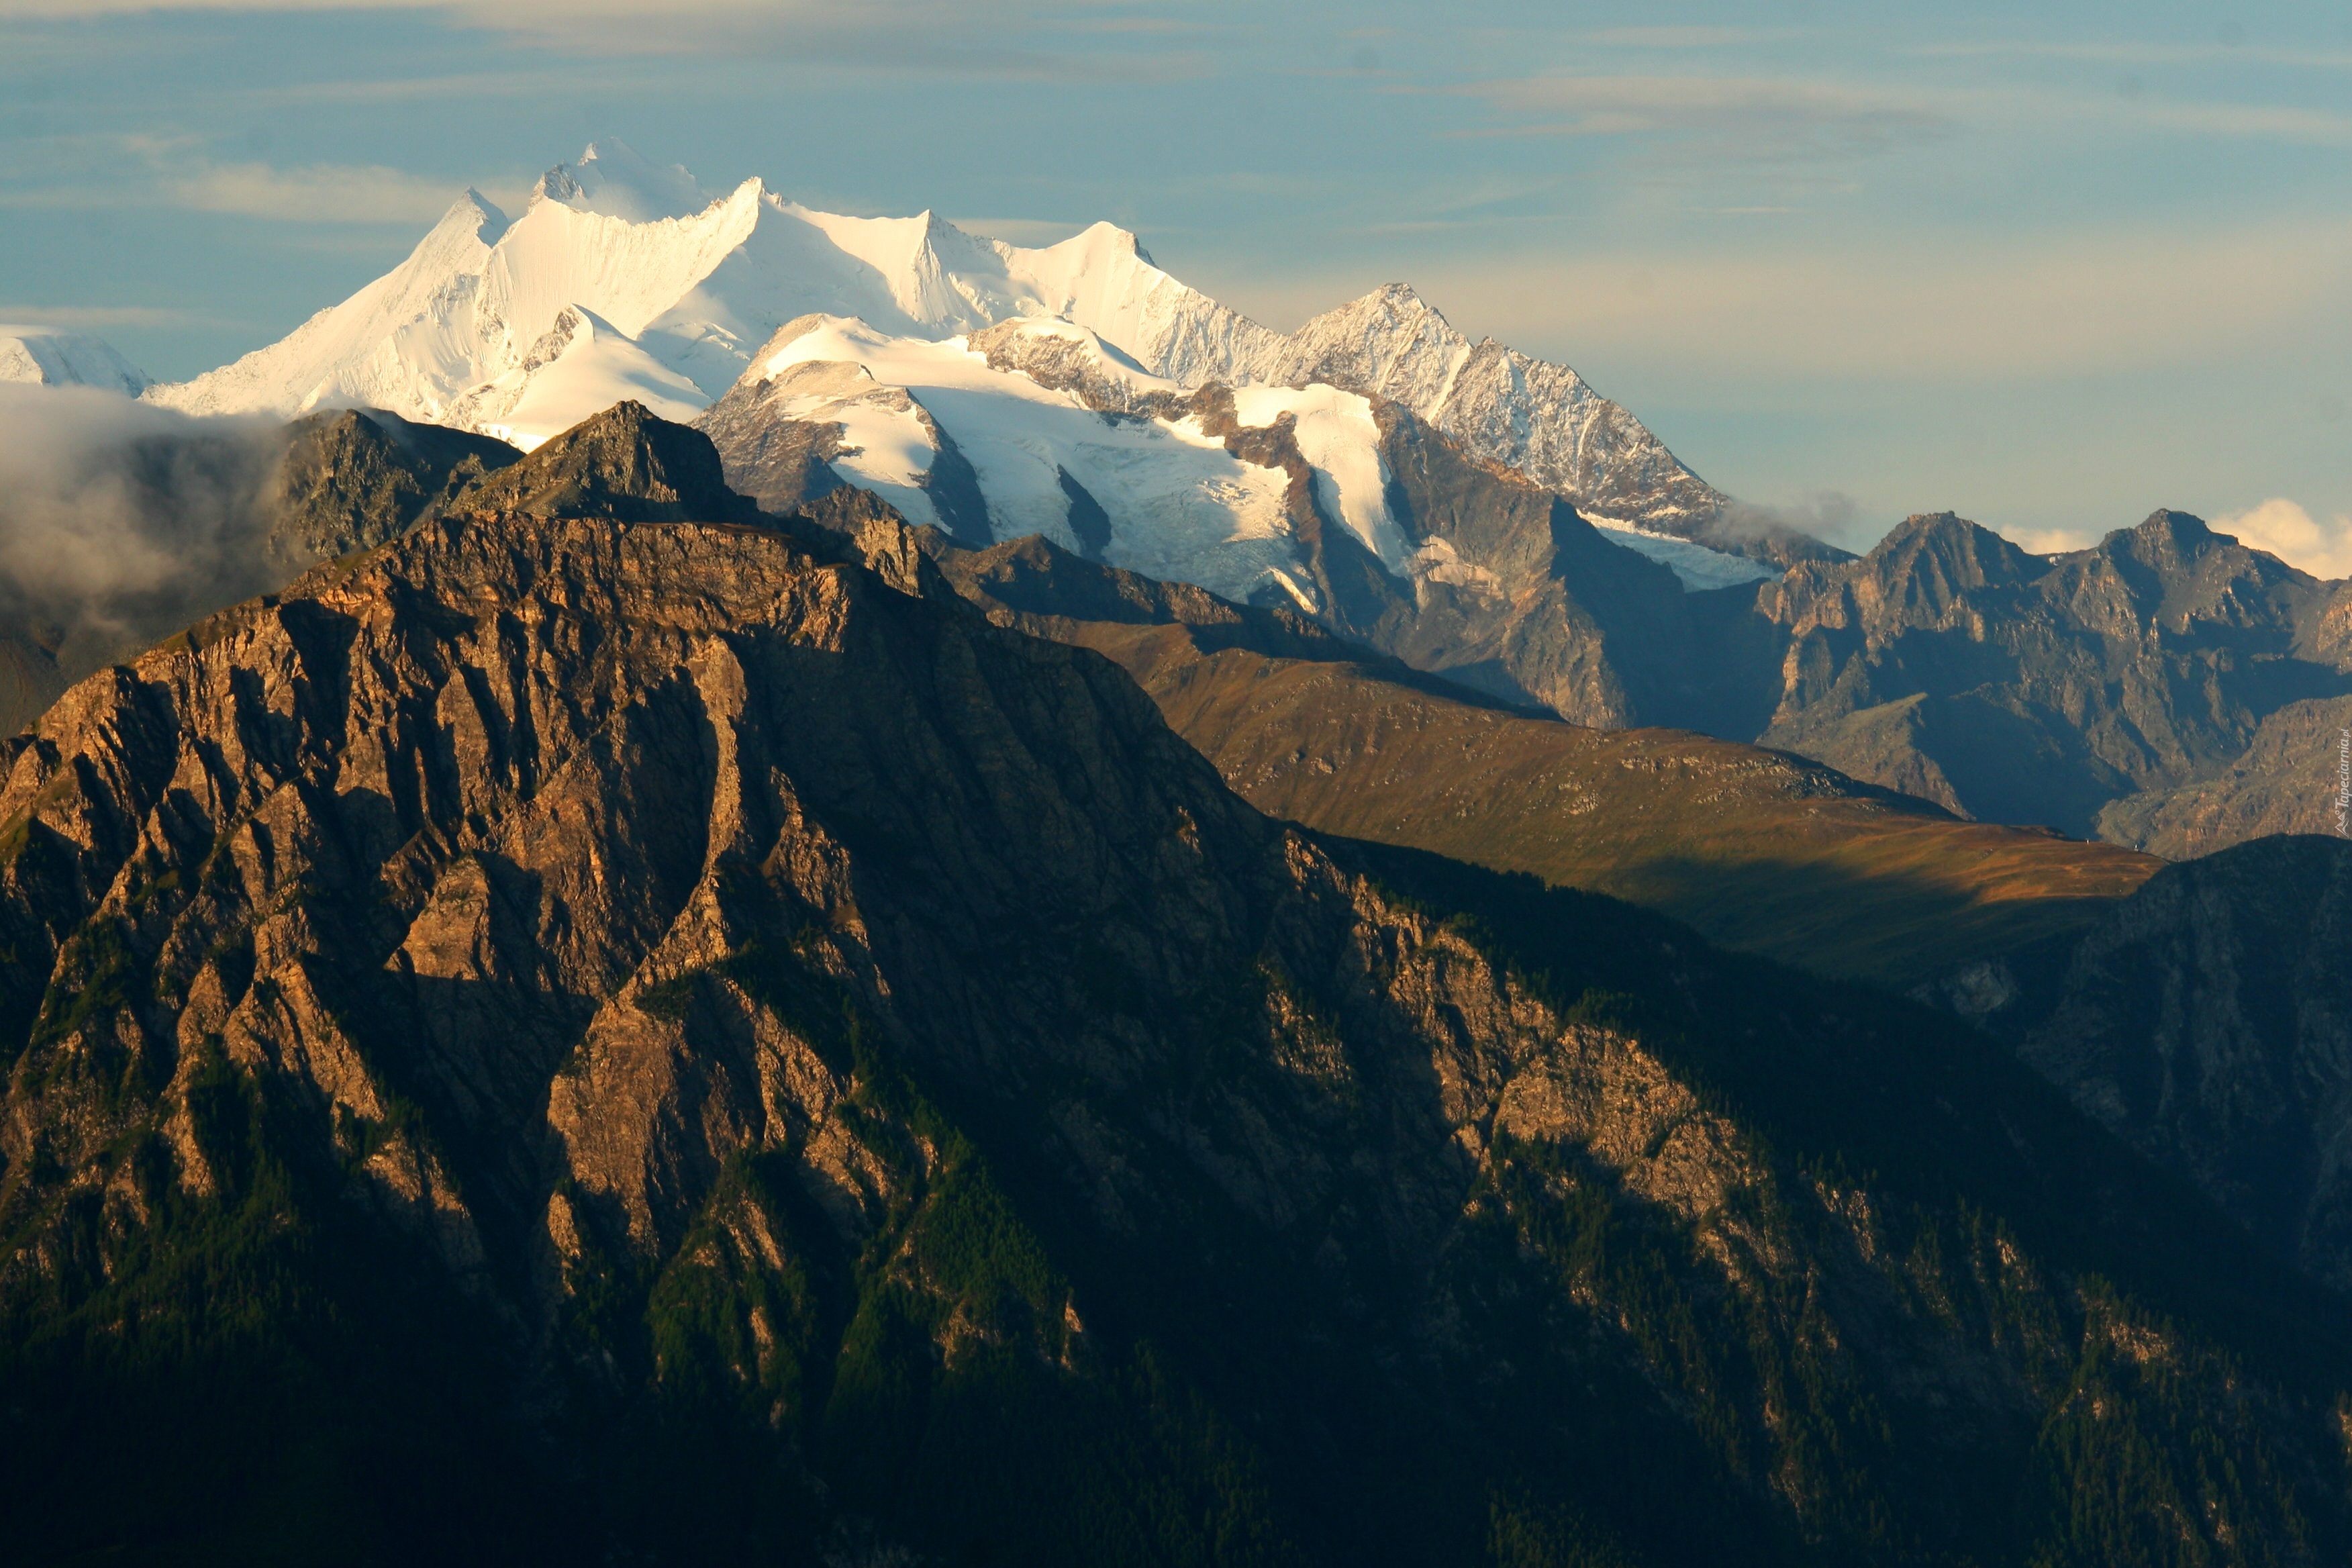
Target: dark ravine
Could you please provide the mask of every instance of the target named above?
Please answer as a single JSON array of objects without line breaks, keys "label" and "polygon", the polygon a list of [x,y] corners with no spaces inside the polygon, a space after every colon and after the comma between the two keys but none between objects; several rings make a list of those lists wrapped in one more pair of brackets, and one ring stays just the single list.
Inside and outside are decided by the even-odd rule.
[{"label": "dark ravine", "polygon": [[[1274,1563],[2303,1563],[2343,1560],[2351,1355],[2340,1310],[1976,1034],[1916,1005],[1716,952],[1684,928],[1619,903],[1270,822],[1234,795],[1108,659],[988,624],[881,508],[846,495],[774,523],[623,522],[485,510],[433,521],[79,685],[10,749],[0,802],[0,990],[13,1059],[0,1126],[0,1501],[20,1558],[431,1559]],[[541,475],[593,469],[593,437],[533,455]]]}]

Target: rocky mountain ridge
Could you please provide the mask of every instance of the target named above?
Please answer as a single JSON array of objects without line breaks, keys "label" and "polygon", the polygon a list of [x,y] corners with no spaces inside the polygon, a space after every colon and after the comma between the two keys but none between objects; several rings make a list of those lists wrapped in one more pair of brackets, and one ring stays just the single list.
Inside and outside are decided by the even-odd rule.
[{"label": "rocky mountain ridge", "polygon": [[1801,565],[1757,591],[1756,610],[1779,672],[1767,689],[1763,741],[1990,820],[2043,821],[2080,836],[2095,832],[2102,812],[2137,792],[2179,785],[2244,754],[2263,719],[2295,701],[2352,692],[2352,655],[2344,584],[2322,583],[2180,512],[2162,511],[2087,550],[2043,559],[1950,513],[1911,518],[1859,561]]}]

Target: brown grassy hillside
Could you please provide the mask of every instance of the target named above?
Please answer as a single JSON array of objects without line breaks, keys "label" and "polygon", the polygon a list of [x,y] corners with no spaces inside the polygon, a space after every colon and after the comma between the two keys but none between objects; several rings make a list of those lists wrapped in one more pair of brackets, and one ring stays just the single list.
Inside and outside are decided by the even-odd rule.
[{"label": "brown grassy hillside", "polygon": [[2013,951],[2084,926],[2107,902],[2134,891],[2162,862],[2125,849],[1955,819],[1922,802],[1859,785],[1831,770],[1783,753],[1671,730],[1596,731],[1451,700],[1398,683],[1364,666],[1273,659],[1237,648],[1184,660],[1154,658],[1149,637],[1087,637],[1129,667],[1180,731],[1260,809],[1333,832],[1399,843],[1630,900],[1675,915],[1719,942],[1843,976],[1906,986],[1991,952]]}]

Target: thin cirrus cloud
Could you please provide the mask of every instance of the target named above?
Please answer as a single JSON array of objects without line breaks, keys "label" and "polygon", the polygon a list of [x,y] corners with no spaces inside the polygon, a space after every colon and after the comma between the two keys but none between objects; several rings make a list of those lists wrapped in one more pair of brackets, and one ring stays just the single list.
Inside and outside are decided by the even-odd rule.
[{"label": "thin cirrus cloud", "polygon": [[1491,80],[1453,89],[1482,100],[1511,123],[1451,132],[1456,137],[1648,137],[1689,157],[1714,162],[1788,162],[1866,156],[1948,137],[1971,122],[2079,126],[2099,123],[2137,132],[2282,142],[2331,148],[2352,146],[2352,113],[2295,105],[2112,97],[2019,85],[1960,91],[1918,89],[1894,90],[1774,77],[1580,75]]},{"label": "thin cirrus cloud", "polygon": [[1581,35],[1581,42],[1599,47],[1660,49],[1717,48],[1775,42],[1799,36],[1796,29],[1691,26],[1632,26],[1601,29]]},{"label": "thin cirrus cloud", "polygon": [[2352,50],[2258,47],[2241,43],[2175,44],[2135,41],[1973,40],[1939,42],[1911,47],[1904,52],[1924,58],[2002,58],[2057,59],[2105,65],[2159,67],[2221,63],[2289,67],[2324,70],[2352,70]]},{"label": "thin cirrus cloud", "polygon": [[44,306],[13,305],[0,300],[0,321],[18,326],[39,326],[95,331],[112,328],[175,326],[211,320],[200,313],[156,307],[107,306]]},{"label": "thin cirrus cloud", "polygon": [[[433,223],[463,192],[464,183],[424,177],[390,166],[320,163],[284,168],[256,161],[216,161],[205,155],[199,143],[189,138],[128,137],[106,139],[103,148],[62,149],[39,143],[54,162],[77,153],[80,178],[18,184],[29,174],[42,174],[37,157],[0,163],[0,209],[95,210],[160,206],[299,224],[334,226],[412,226]],[[503,203],[521,199],[520,190],[494,189],[491,199]]]},{"label": "thin cirrus cloud", "polygon": [[1835,251],[1738,249],[1485,256],[1421,270],[1422,293],[1441,310],[1458,309],[1464,327],[1512,342],[1694,374],[1848,382],[1984,381],[2178,369],[2181,364],[2258,359],[2321,331],[2352,331],[2352,221],[2286,220],[2218,236],[2094,231],[2061,236],[1908,236]]},{"label": "thin cirrus cloud", "polygon": [[1806,160],[1871,154],[1943,136],[1954,128],[1949,116],[1921,106],[1916,97],[1825,83],[1752,77],[1576,75],[1486,81],[1455,89],[1480,99],[1502,114],[1524,118],[1524,123],[1459,132],[1469,136],[1660,136],[1714,158],[1754,162]]},{"label": "thin cirrus cloud", "polygon": [[2352,147],[2352,114],[2295,107],[2212,103],[2156,102],[2131,106],[2131,114],[2152,126],[2200,134],[2235,138],[2254,138],[2326,147]]},{"label": "thin cirrus cloud", "polygon": [[459,193],[446,184],[382,166],[317,165],[283,169],[255,162],[208,165],[166,183],[166,195],[178,205],[194,210],[287,221],[339,224],[427,224],[444,215]]},{"label": "thin cirrus cloud", "polygon": [[[1066,78],[1092,66],[1129,78],[1197,75],[1204,64],[1194,52],[1170,50],[1158,32],[1131,33],[1125,47],[1117,44],[1120,32],[1096,30],[1097,47],[1074,55],[1066,47],[1087,32],[1088,20],[1118,19],[1119,0],[669,0],[656,6],[643,0],[0,0],[0,22],[82,20],[178,12],[320,14],[394,10],[437,14],[450,23],[572,56],[767,56],[881,68],[957,70],[985,76]],[[1055,47],[1036,47],[1050,35]]]}]

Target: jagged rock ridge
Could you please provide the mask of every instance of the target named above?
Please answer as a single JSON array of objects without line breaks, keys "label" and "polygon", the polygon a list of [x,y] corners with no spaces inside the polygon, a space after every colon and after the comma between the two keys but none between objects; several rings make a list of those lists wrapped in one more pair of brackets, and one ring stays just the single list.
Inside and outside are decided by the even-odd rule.
[{"label": "jagged rock ridge", "polygon": [[2352,645],[2346,640],[2341,584],[2324,584],[2180,512],[2162,511],[2088,550],[2046,558],[2032,556],[1988,531],[1947,513],[1911,518],[1858,562],[1802,565],[1757,590],[1757,612],[1770,631],[1755,668],[1778,655],[1763,740],[1989,820],[2048,823],[2076,835],[2093,832],[2103,810],[2138,791],[2182,784],[2244,753],[2263,718],[2298,700],[2352,693]]}]

